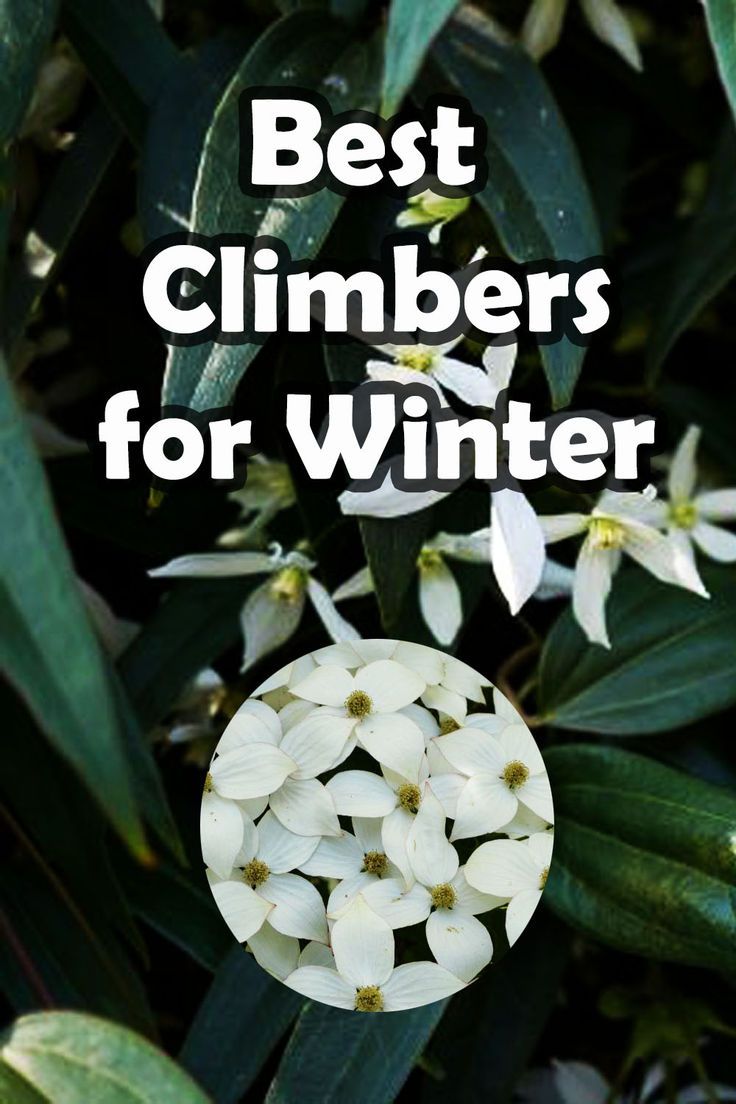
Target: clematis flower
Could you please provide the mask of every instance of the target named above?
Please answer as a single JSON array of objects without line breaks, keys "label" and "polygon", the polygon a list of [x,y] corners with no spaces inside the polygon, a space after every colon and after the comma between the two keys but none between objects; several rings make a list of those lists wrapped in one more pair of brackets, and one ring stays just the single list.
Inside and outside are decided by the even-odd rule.
[{"label": "clematis flower", "polygon": [[239,942],[251,941],[266,920],[281,935],[328,942],[328,930],[324,906],[319,892],[308,880],[290,872],[306,861],[319,843],[319,838],[296,835],[285,829],[271,811],[267,811],[256,826],[247,827],[242,847],[236,859],[236,870],[225,880],[210,876],[211,890],[224,919]]},{"label": "clematis flower", "polygon": [[151,577],[235,577],[266,573],[270,578],[250,594],[241,610],[241,623],[246,646],[242,669],[246,671],[265,655],[284,644],[295,632],[302,617],[307,595],[329,635],[336,641],[359,639],[358,632],[340,616],[326,589],[311,575],[317,564],[296,550],[285,555],[279,545],[273,544],[269,553],[248,551],[213,553],[183,556],[149,572]]},{"label": "clematis flower", "polygon": [[[580,0],[580,5],[584,18],[595,35],[614,50],[638,72],[642,69],[641,55],[629,20],[624,12],[614,0]],[[521,33],[522,42],[533,57],[539,59],[552,49],[559,40],[568,0],[533,0],[525,19]]]},{"label": "clematis flower", "polygon": [[641,518],[646,517],[649,504],[643,496],[607,491],[602,494],[597,505],[590,514],[574,513],[542,517],[541,522],[548,543],[579,534],[586,534],[577,560],[573,585],[573,613],[590,641],[610,648],[605,618],[605,607],[613,578],[624,552],[661,581],[685,588],[704,597],[708,597],[691,558],[682,555],[674,544]]},{"label": "clematis flower", "polygon": [[526,726],[520,723],[505,724],[502,719],[494,718],[502,726],[497,735],[478,727],[466,727],[435,738],[435,744],[453,769],[469,778],[457,799],[457,809],[451,840],[462,839],[497,831],[514,818],[520,803],[550,823],[554,820],[551,792],[541,753]]},{"label": "clematis flower", "polygon": [[433,388],[442,406],[448,406],[443,390],[450,391],[469,406],[492,407],[495,398],[493,386],[486,371],[447,355],[464,339],[462,334],[453,340],[436,345],[417,343],[404,345],[389,343],[372,347],[386,356],[389,360],[370,359],[365,366],[369,378],[376,381],[410,384],[420,383]]},{"label": "clematis flower", "polygon": [[250,458],[245,486],[229,494],[228,498],[239,506],[241,513],[239,524],[221,535],[216,543],[222,548],[242,548],[259,540],[267,527],[278,513],[294,505],[296,501],[295,492],[288,465],[283,462],[269,459],[261,454],[256,454]]},{"label": "clematis flower", "polygon": [[465,987],[465,983],[435,962],[414,962],[395,967],[395,944],[392,928],[369,907],[360,894],[333,926],[331,941],[337,970],[315,965],[301,966],[284,980],[287,985],[307,997],[341,1008],[364,1012],[387,1012],[404,1010],[445,998]]},{"label": "clematis flower", "polygon": [[424,739],[418,726],[397,711],[414,701],[426,688],[424,680],[413,671],[392,660],[379,660],[358,669],[355,674],[342,667],[331,665],[319,666],[291,689],[292,694],[328,708],[319,712],[324,726],[340,725],[343,732],[346,721],[354,739],[383,765],[397,771],[410,780],[417,781],[420,763],[424,754]]},{"label": "clematis flower", "polygon": [[[400,880],[388,879],[368,885],[362,891],[365,900],[393,929],[426,921],[425,933],[429,946],[438,964],[468,983],[491,961],[493,951],[492,940],[485,926],[474,917],[505,903],[502,899],[480,893],[469,886],[459,863],[457,852],[445,837],[445,813],[428,785],[408,839],[408,852],[414,883],[407,893]],[[328,904],[328,915],[335,915],[331,900]]]},{"label": "clematis flower", "polygon": [[548,831],[534,834],[525,842],[514,840],[494,840],[481,844],[470,856],[464,870],[470,885],[481,892],[509,899],[505,922],[507,936],[510,944],[514,943],[528,923],[540,900],[547,880],[553,847],[553,833]]},{"label": "clematis flower", "polygon": [[736,534],[714,523],[736,521],[736,488],[730,488],[696,492],[698,474],[694,456],[702,433],[698,426],[690,426],[677,447],[670,466],[667,484],[669,503],[658,499],[643,504],[642,511],[645,519],[650,524],[667,529],[669,538],[682,557],[693,561],[695,545],[710,558],[719,562],[730,563],[736,562]]},{"label": "clematis flower", "polygon": [[401,229],[406,229],[430,225],[428,237],[431,244],[438,244],[443,227],[466,211],[470,203],[469,197],[446,197],[437,194],[430,189],[425,190],[408,198],[408,206],[396,217],[396,226]]}]

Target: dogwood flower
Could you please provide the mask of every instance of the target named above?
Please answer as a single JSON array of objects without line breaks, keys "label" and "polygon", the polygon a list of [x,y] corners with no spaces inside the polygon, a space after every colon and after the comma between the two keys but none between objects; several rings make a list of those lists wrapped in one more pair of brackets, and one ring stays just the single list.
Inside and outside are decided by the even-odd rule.
[{"label": "dogwood flower", "polygon": [[239,942],[251,941],[265,919],[277,931],[287,936],[327,942],[328,932],[324,904],[316,887],[292,871],[306,861],[319,843],[319,838],[295,835],[284,828],[273,814],[268,810],[256,826],[247,826],[243,844],[236,860],[236,869],[227,879],[211,878],[212,893],[225,921]]},{"label": "dogwood flower", "polygon": [[695,455],[701,434],[700,427],[690,425],[675,451],[669,470],[667,487],[669,502],[656,499],[643,505],[644,516],[649,524],[667,529],[669,537],[683,557],[693,559],[694,545],[714,560],[726,563],[736,562],[736,534],[714,523],[725,521],[736,522],[736,488],[730,488],[696,492],[698,478]]},{"label": "dogwood flower", "polygon": [[708,597],[691,558],[682,555],[676,546],[650,525],[641,520],[650,504],[640,495],[607,491],[602,494],[597,505],[589,514],[575,513],[546,516],[540,519],[547,543],[586,533],[577,561],[573,586],[573,613],[590,641],[610,648],[605,618],[605,606],[623,551],[661,581],[685,588],[704,597]]},{"label": "dogwood flower", "polygon": [[501,719],[495,718],[502,727],[497,736],[479,727],[466,727],[435,738],[434,742],[454,770],[469,778],[457,799],[456,815],[451,840],[462,839],[497,831],[515,816],[520,803],[550,823],[553,819],[552,797],[544,763],[538,748],[525,725],[518,723],[505,724]]},{"label": "dogwood flower", "polygon": [[470,856],[465,868],[465,873],[470,885],[481,892],[509,899],[505,921],[506,933],[510,944],[514,943],[528,923],[540,900],[547,880],[553,847],[553,835],[550,831],[534,834],[525,842],[514,840],[494,840],[481,844]]},{"label": "dogwood flower", "polygon": [[[580,5],[584,18],[595,35],[614,50],[637,71],[642,70],[642,60],[632,27],[625,13],[614,0],[580,0]],[[552,49],[559,40],[563,21],[567,7],[567,0],[533,0],[525,19],[521,33],[522,42],[533,57],[539,59]]]},{"label": "dogwood flower", "polygon": [[420,763],[424,754],[424,739],[420,729],[408,718],[397,711],[414,701],[427,686],[418,674],[393,660],[378,660],[359,669],[353,675],[345,668],[332,665],[320,666],[291,688],[292,694],[328,708],[319,712],[325,726],[345,724],[346,718],[354,739],[382,764],[399,772],[410,780],[417,781]]},{"label": "dogwood flower", "polygon": [[466,211],[470,203],[469,197],[459,197],[455,198],[438,195],[430,189],[425,190],[408,198],[408,206],[396,217],[396,226],[401,229],[406,229],[428,225],[431,227],[428,234],[429,241],[433,244],[438,244],[443,227]]},{"label": "dogwood flower", "polygon": [[465,987],[466,983],[435,962],[414,962],[396,967],[393,931],[386,921],[375,914],[360,894],[333,926],[331,940],[337,970],[315,965],[301,966],[284,980],[287,985],[305,996],[341,1008],[364,1012],[387,1012],[405,1010],[445,998]]},{"label": "dogwood flower", "polygon": [[235,577],[266,573],[270,578],[250,594],[241,611],[241,623],[246,646],[241,670],[246,671],[265,655],[284,644],[296,630],[302,617],[307,595],[329,635],[336,641],[359,639],[358,632],[340,616],[326,589],[311,575],[317,564],[296,550],[285,554],[279,545],[273,544],[269,553],[248,551],[213,553],[183,556],[148,573],[153,577]]},{"label": "dogwood flower", "polygon": [[372,883],[385,878],[395,878],[400,872],[384,852],[381,831],[381,818],[352,817],[354,835],[347,832],[336,838],[323,838],[311,856],[300,868],[301,872],[309,876],[317,876],[340,880],[329,896],[327,907],[328,914],[335,914]]}]

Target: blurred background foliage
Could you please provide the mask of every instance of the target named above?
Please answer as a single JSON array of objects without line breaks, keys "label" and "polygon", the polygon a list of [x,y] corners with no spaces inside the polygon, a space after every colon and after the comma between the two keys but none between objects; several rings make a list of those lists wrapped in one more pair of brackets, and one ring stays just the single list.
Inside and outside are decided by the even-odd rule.
[{"label": "blurred background foliage", "polygon": [[[703,426],[702,460],[723,484],[736,477],[733,364],[736,253],[736,7],[731,0],[643,0],[625,12],[644,64],[640,73],[590,31],[585,4],[569,4],[557,45],[538,64],[518,44],[527,0],[487,0],[475,9],[444,0],[285,2],[262,0],[0,0],[0,222],[3,356],[0,377],[0,651],[4,751],[0,778],[6,859],[0,877],[0,977],[7,1028],[0,1043],[0,1097],[13,1103],[331,1101],[383,1104],[398,1098],[555,1101],[727,1099],[733,1069],[736,867],[733,729],[736,694],[736,585],[729,567],[706,574],[711,604],[626,570],[611,601],[612,652],[587,646],[568,613],[537,602],[512,619],[483,566],[457,566],[467,618],[454,650],[497,682],[524,708],[544,749],[557,799],[557,846],[543,908],[512,953],[452,1003],[374,1018],[307,1004],[261,971],[229,937],[201,875],[197,835],[202,766],[228,718],[265,673],[327,640],[312,612],[281,652],[241,677],[238,613],[252,580],[185,580],[169,590],[145,573],[174,555],[209,549],[240,520],[240,504],[212,488],[189,488],[149,510],[147,480],[106,484],[92,445],[105,400],[117,390],[137,388],[145,414],[155,418],[162,398],[203,408],[232,402],[238,415],[252,418],[264,454],[287,459],[279,397],[288,383],[356,379],[366,354],[358,346],[272,340],[265,346],[163,348],[142,307],[140,251],[148,241],[187,224],[202,232],[267,232],[277,214],[237,190],[236,97],[243,86],[280,83],[317,88],[337,105],[392,109],[445,88],[466,95],[488,124],[490,176],[469,210],[442,232],[441,253],[460,264],[479,245],[516,260],[608,255],[616,271],[621,319],[587,350],[524,343],[514,385],[540,409],[564,405],[658,415],[662,448],[672,447],[689,421]],[[343,518],[333,497],[297,481],[295,501],[268,522],[268,535],[289,547],[305,537],[331,590],[368,559],[378,592],[349,608],[360,633],[431,642],[417,608],[415,561],[423,541],[441,528],[465,532],[487,524],[487,491],[469,486],[431,510],[394,523]],[[277,226],[296,256],[374,257],[403,204],[377,195],[339,199],[324,193],[298,201]]]}]

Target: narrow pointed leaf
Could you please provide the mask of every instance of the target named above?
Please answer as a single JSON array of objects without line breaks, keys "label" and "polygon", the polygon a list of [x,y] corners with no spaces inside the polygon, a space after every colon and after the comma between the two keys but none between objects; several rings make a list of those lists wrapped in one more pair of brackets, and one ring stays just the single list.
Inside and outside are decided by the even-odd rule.
[{"label": "narrow pointed leaf", "polygon": [[419,71],[431,43],[458,4],[459,0],[433,0],[420,4],[413,0],[392,0],[389,12],[385,49],[381,112],[386,118],[397,110]]},{"label": "narrow pointed leaf", "polygon": [[732,0],[704,0],[708,31],[715,55],[722,83],[733,112],[736,117],[736,18]]}]

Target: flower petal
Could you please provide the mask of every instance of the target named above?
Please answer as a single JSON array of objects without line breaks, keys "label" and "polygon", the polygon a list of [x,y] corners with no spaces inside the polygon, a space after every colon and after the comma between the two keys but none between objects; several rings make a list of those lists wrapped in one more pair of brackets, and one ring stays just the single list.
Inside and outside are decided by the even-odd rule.
[{"label": "flower petal", "polygon": [[392,659],[385,659],[369,663],[357,671],[355,677],[355,688],[368,694],[372,700],[375,713],[392,713],[412,703],[425,689],[425,681],[419,674]]},{"label": "flower petal", "polygon": [[408,838],[415,819],[410,813],[399,806],[383,819],[382,830],[383,851],[399,871],[408,886],[414,879],[409,861],[407,849]]},{"label": "flower petal", "polygon": [[268,922],[278,931],[285,935],[324,942],[328,942],[329,937],[324,904],[316,887],[304,877],[290,873],[270,875],[258,891],[261,896],[275,906],[268,916]]},{"label": "flower petal", "polygon": [[280,718],[276,711],[267,704],[254,697],[249,697],[238,709],[233,719],[250,715],[260,721],[269,731],[276,742],[280,739],[282,730]]},{"label": "flower petal", "polygon": [[468,776],[485,773],[500,777],[507,760],[503,748],[498,738],[479,728],[461,728],[442,736],[437,737],[432,741],[456,771]]},{"label": "flower petal", "polygon": [[345,668],[331,665],[317,666],[301,681],[291,687],[291,691],[295,696],[304,698],[317,704],[335,707],[343,707],[347,698],[355,688],[355,679]]},{"label": "flower petal", "polygon": [[382,852],[381,823],[380,818],[354,816],[352,820],[354,835],[363,853],[371,851]]},{"label": "flower petal", "polygon": [[551,831],[544,831],[533,834],[527,841],[527,846],[535,859],[542,869],[548,868],[551,864],[554,840],[554,833]]},{"label": "flower petal", "polygon": [[362,896],[358,896],[335,924],[332,930],[331,943],[338,972],[355,987],[374,985],[381,987],[391,974],[394,962],[395,947],[393,933],[389,925],[370,908]]},{"label": "flower petal", "polygon": [[491,393],[491,407],[495,408],[500,393],[509,387],[515,364],[518,350],[516,341],[508,341],[508,337],[501,337],[493,340],[485,349],[482,355],[483,367],[488,377]]},{"label": "flower petal", "polygon": [[736,534],[705,521],[699,521],[692,530],[692,538],[703,552],[718,562],[725,563],[731,563],[736,562]]},{"label": "flower petal", "polygon": [[433,372],[434,378],[446,389],[452,392],[468,405],[475,407],[493,408],[497,396],[484,370],[453,358],[443,357],[438,360]]},{"label": "flower petal", "polygon": [[539,816],[549,823],[554,821],[554,812],[551,789],[546,772],[530,775],[530,777],[515,791],[516,798]]},{"label": "flower petal", "polygon": [[373,880],[361,891],[366,903],[395,930],[421,923],[429,916],[432,905],[430,894],[424,886],[416,884],[407,890],[402,880],[385,878]]},{"label": "flower petal", "polygon": [[482,844],[470,855],[464,869],[467,881],[474,888],[497,897],[510,898],[524,890],[539,889],[541,871],[527,845],[523,842],[510,840],[493,840]]},{"label": "flower petal", "polygon": [[291,699],[279,710],[277,715],[281,725],[283,735],[288,732],[313,712],[319,708],[313,703],[305,699]]},{"label": "flower petal", "polygon": [[693,560],[678,555],[676,547],[667,537],[645,525],[641,525],[628,521],[627,527],[625,551],[643,567],[663,582],[684,587],[704,597],[708,597]]},{"label": "flower petal", "polygon": [[452,882],[456,895],[456,903],[455,907],[459,912],[471,915],[481,914],[495,909],[507,903],[507,898],[484,893],[477,890],[468,883],[464,871],[464,867],[461,867]]},{"label": "flower petal", "polygon": [[553,543],[584,532],[588,523],[588,515],[580,513],[568,513],[566,514],[541,516],[538,518],[546,544]]},{"label": "flower petal", "polygon": [[695,502],[700,514],[709,521],[731,521],[736,520],[736,488],[728,488],[704,492],[698,495]]},{"label": "flower petal", "polygon": [[569,597],[572,593],[574,581],[574,570],[547,557],[540,582],[533,595],[535,600],[546,601]]},{"label": "flower petal", "polygon": [[438,909],[429,916],[426,926],[426,933],[428,944],[438,964],[465,982],[469,982],[492,960],[493,946],[491,938],[485,926],[473,916],[460,913],[455,909]]},{"label": "flower petal", "polygon": [[243,844],[244,834],[244,819],[242,810],[236,803],[220,796],[215,791],[203,794],[200,813],[200,832],[202,855],[206,866],[210,867],[221,878],[229,878],[237,856]]},{"label": "flower petal", "polygon": [[391,462],[386,462],[386,474],[382,484],[374,490],[366,491],[353,491],[349,488],[339,496],[338,501],[343,514],[389,518],[405,516],[426,508],[447,497],[450,492],[433,490],[410,492],[398,489],[394,486],[390,472]]},{"label": "flower petal", "polygon": [[498,740],[508,761],[518,760],[525,764],[532,775],[545,771],[544,761],[537,745],[526,725],[518,721],[508,724],[500,734]]},{"label": "flower petal", "polygon": [[260,967],[273,976],[282,981],[298,967],[300,953],[300,945],[298,939],[283,934],[274,929],[270,924],[266,923],[248,939],[248,946]]},{"label": "flower petal", "polygon": [[441,804],[430,788],[430,784],[426,782],[420,806],[407,838],[407,852],[412,873],[419,882],[426,886],[449,883],[458,871],[459,863],[457,851],[447,839],[445,835],[445,814]]},{"label": "flower petal", "polygon": [[520,892],[514,896],[507,906],[505,921],[506,933],[510,946],[516,941],[528,924],[542,897],[542,892],[538,889],[528,889]]},{"label": "flower petal", "polygon": [[298,769],[292,773],[295,779],[313,778],[335,766],[355,726],[354,720],[344,716],[338,716],[316,709],[286,733],[281,742],[280,749],[297,764]]},{"label": "flower petal", "polygon": [[390,1012],[404,1010],[425,1005],[450,996],[464,988],[465,983],[438,964],[426,961],[410,963],[397,967],[383,987],[384,1011]]},{"label": "flower petal", "polygon": [[455,819],[457,808],[457,801],[460,794],[467,782],[466,776],[451,772],[433,774],[430,783],[432,791],[441,804],[445,814],[448,818]]},{"label": "flower petal", "polygon": [[327,878],[344,879],[360,871],[363,863],[364,850],[354,836],[344,831],[340,836],[323,838],[309,859],[300,866],[301,871],[309,876],[318,876]]},{"label": "flower petal", "polygon": [[576,619],[591,642],[611,648],[605,620],[605,606],[611,587],[613,575],[620,561],[620,555],[617,549],[596,549],[590,540],[586,539],[582,545],[577,559],[573,589],[573,611]]},{"label": "flower petal", "polygon": [[258,823],[258,858],[267,864],[272,874],[280,874],[294,870],[308,861],[322,840],[320,836],[297,835],[285,828],[271,810],[268,810]]},{"label": "flower petal", "polygon": [[321,942],[311,941],[304,948],[299,957],[299,966],[321,966],[336,971],[334,956],[330,948]]},{"label": "flower petal", "polygon": [[221,755],[240,747],[253,743],[277,745],[281,736],[281,725],[275,735],[271,726],[265,724],[262,720],[251,713],[238,711],[227,725],[217,746],[217,752]]},{"label": "flower petal", "polygon": [[218,756],[211,765],[210,772],[216,790],[223,797],[246,799],[259,797],[275,792],[297,767],[296,763],[282,751],[270,744],[249,744]]},{"label": "flower petal", "polygon": [[433,714],[426,708],[416,703],[412,703],[398,711],[403,715],[409,718],[422,732],[425,738],[425,742],[430,741],[435,736],[440,735],[440,728]]},{"label": "flower petal", "polygon": [[381,776],[367,771],[350,770],[334,775],[326,784],[326,788],[333,802],[338,815],[374,817],[383,817],[391,813],[396,807],[396,794]]},{"label": "flower petal", "polygon": [[360,634],[338,611],[331,596],[323,585],[310,576],[307,583],[307,592],[315,610],[329,636],[337,643],[360,639]]},{"label": "flower petal", "polygon": [[317,836],[321,835],[338,836],[341,831],[335,808],[329,793],[323,784],[315,779],[298,780],[288,779],[271,797],[271,808],[284,827],[297,834],[308,836]]},{"label": "flower petal", "polygon": [[399,774],[408,781],[416,783],[419,778],[419,768],[424,756],[425,741],[422,732],[409,718],[397,713],[391,714],[371,714],[357,726],[356,731],[360,744],[380,763]]},{"label": "flower petal", "polygon": [[528,53],[538,61],[555,46],[559,40],[568,0],[533,0],[527,12],[521,31],[521,40]]},{"label": "flower petal", "polygon": [[338,918],[367,887],[377,880],[375,876],[363,870],[359,870],[339,882],[331,892],[327,902],[327,911],[328,919]]},{"label": "flower petal", "polygon": [[403,666],[412,670],[429,686],[442,681],[444,668],[443,657],[436,649],[421,645],[408,642],[400,641],[393,650],[391,658]]},{"label": "flower petal", "polygon": [[264,656],[275,650],[291,638],[300,623],[304,607],[304,593],[297,594],[294,599],[289,601],[278,598],[273,592],[271,578],[250,594],[241,612],[241,627],[246,646],[241,670],[245,672]]},{"label": "flower petal", "polygon": [[[495,687],[493,693],[493,706],[497,716],[510,723],[518,723],[521,719],[519,712],[505,695]],[[472,721],[471,717],[467,722],[469,725]]]},{"label": "flower petal", "polygon": [[347,982],[334,970],[323,966],[308,965],[300,967],[284,979],[286,985],[306,997],[334,1007],[355,1010],[355,988]]},{"label": "flower petal", "polygon": [[451,570],[442,559],[427,566],[419,565],[418,594],[420,609],[425,622],[435,639],[443,645],[450,645],[461,628],[463,617],[461,591]]},{"label": "flower petal", "polygon": [[483,678],[480,674],[467,664],[453,656],[447,655],[443,656],[445,672],[441,682],[446,689],[480,703],[484,703],[486,699],[482,689],[491,685],[490,681]]},{"label": "flower petal", "polygon": [[462,724],[467,713],[467,702],[465,696],[439,685],[428,687],[421,696],[421,701],[427,708],[434,709],[454,719],[458,724]]},{"label": "flower petal", "polygon": [[456,815],[451,836],[453,841],[477,836],[497,831],[514,816],[518,805],[517,798],[500,779],[488,774],[483,774],[470,777],[458,796]]},{"label": "flower petal", "polygon": [[630,22],[627,16],[614,0],[580,0],[583,13],[592,31],[605,43],[613,49],[636,71],[641,71],[643,66],[637,42]]},{"label": "flower petal", "polygon": [[545,539],[540,522],[532,506],[521,492],[508,488],[491,493],[491,556],[494,573],[499,587],[509,605],[510,611],[514,616],[532,595],[540,583],[545,561]]},{"label": "flower petal", "polygon": [[176,558],[161,567],[150,570],[148,574],[152,577],[231,577],[262,573],[271,573],[274,569],[274,562],[270,553],[242,551],[238,552],[209,553],[189,555]]},{"label": "flower petal", "polygon": [[273,906],[243,882],[227,880],[213,883],[210,886],[215,902],[227,925],[238,942],[246,942],[259,930],[267,916],[272,910]]},{"label": "flower petal", "polygon": [[342,584],[333,592],[332,599],[335,603],[349,599],[361,597],[374,592],[374,585],[371,573],[370,568],[366,565]]}]

